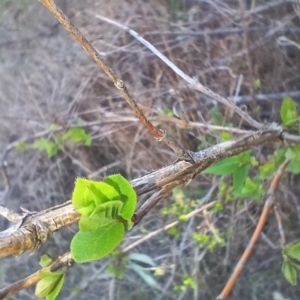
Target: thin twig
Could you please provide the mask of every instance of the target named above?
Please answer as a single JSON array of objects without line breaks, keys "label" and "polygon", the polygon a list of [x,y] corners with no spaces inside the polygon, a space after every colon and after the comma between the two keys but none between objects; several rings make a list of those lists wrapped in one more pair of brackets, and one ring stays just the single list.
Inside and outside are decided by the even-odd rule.
[{"label": "thin twig", "polygon": [[[200,128],[205,130],[209,130],[222,131],[231,133],[236,134],[244,134],[242,135],[248,134],[254,132],[250,130],[240,129],[238,128],[221,126],[209,124],[197,122],[193,122],[186,120],[179,119],[174,117],[168,116],[164,114],[160,113],[156,113],[158,115],[156,116],[149,117],[150,120],[160,120],[170,122],[184,128]],[[151,108],[147,106],[143,105],[140,105],[143,110],[148,112],[155,113],[155,111]]]},{"label": "thin twig", "polygon": [[49,266],[40,270],[21,280],[16,282],[15,283],[0,290],[0,299],[3,299],[14,294],[35,284],[41,279],[38,275],[40,271],[49,272],[53,272],[58,270],[65,266],[69,267],[75,262],[72,258],[70,253],[65,253],[65,254],[61,256],[54,262]]},{"label": "thin twig", "polygon": [[112,81],[116,87],[121,93],[140,120],[144,125],[152,134],[156,138],[162,138],[162,134],[152,123],[148,121],[146,117],[143,113],[139,108],[137,104],[133,98],[130,94],[126,86],[123,81],[118,78],[113,71],[107,64],[97,51],[87,40],[81,33],[70,21],[67,17],[55,4],[53,0],[39,0],[55,17],[64,27],[65,29],[69,31],[72,35],[79,43],[88,53],[101,68],[105,73]]},{"label": "thin twig", "polygon": [[192,89],[197,90],[205,94],[218,102],[223,104],[231,109],[241,116],[242,118],[255,128],[262,129],[266,127],[266,125],[260,123],[255,120],[248,114],[238,107],[233,103],[227,99],[214,92],[208,88],[199,83],[197,79],[191,77],[186,74],[174,64],[164,55],[156,48],[150,43],[141,36],[135,31],[126,26],[115,21],[100,15],[96,15],[96,19],[97,18],[106,22],[114,25],[128,32],[144,45],[158,57],[174,71],[178,75],[187,82]]},{"label": "thin twig", "polygon": [[[264,240],[269,247],[275,250],[275,249],[279,249],[279,247],[274,244],[267,236],[267,235],[262,232],[261,231],[261,236],[262,240]],[[255,219],[251,214],[248,207],[247,206],[246,202],[245,205],[247,208],[246,210],[249,217],[253,224],[254,225],[256,225],[256,221]]]},{"label": "thin twig", "polygon": [[67,17],[55,4],[53,0],[39,0],[57,19],[72,35],[80,44],[101,68],[105,73],[112,81],[116,87],[130,106],[141,122],[150,132],[156,140],[165,142],[175,153],[178,157],[178,158],[183,160],[192,161],[192,159],[188,152],[181,149],[171,140],[167,139],[165,131],[158,129],[149,121],[145,115],[141,110],[127,88],[125,84],[122,80],[118,78],[114,72],[107,64],[97,51],[91,44],[82,34],[70,21]]},{"label": "thin twig", "polygon": [[231,276],[227,282],[220,295],[215,300],[225,300],[228,296],[232,290],[241,273],[249,258],[260,235],[267,220],[268,214],[274,202],[275,195],[274,195],[278,185],[280,178],[286,167],[289,161],[287,159],[279,168],[275,174],[273,178],[269,189],[267,195],[267,199],[255,230],[242,256],[236,266]]},{"label": "thin twig", "polygon": [[[126,247],[122,250],[122,253],[126,253],[133,249],[135,247],[139,245],[160,233],[164,231],[166,231],[180,223],[181,222],[177,220],[155,231],[150,232],[150,233],[133,243]],[[204,210],[206,210],[209,208],[210,208],[217,203],[217,201],[213,201],[193,211],[186,215],[185,214],[186,219],[190,219]]]},{"label": "thin twig", "polygon": [[281,245],[283,248],[286,242],[286,240],[283,228],[282,223],[281,217],[279,212],[277,206],[274,206],[274,212],[276,217],[278,228],[278,229],[280,236],[281,241]]},{"label": "thin twig", "polygon": [[1,215],[11,222],[16,223],[17,223],[24,217],[17,213],[7,208],[0,204],[0,215]]}]

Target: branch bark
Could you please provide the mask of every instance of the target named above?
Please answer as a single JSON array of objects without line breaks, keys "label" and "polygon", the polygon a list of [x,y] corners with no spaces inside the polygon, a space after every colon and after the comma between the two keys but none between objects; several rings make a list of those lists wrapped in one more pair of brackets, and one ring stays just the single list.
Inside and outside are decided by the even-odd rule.
[{"label": "branch bark", "polygon": [[[196,176],[210,165],[227,157],[235,155],[252,148],[267,143],[280,141],[282,136],[282,128],[273,124],[273,128],[261,131],[254,132],[235,141],[227,141],[198,152],[190,152],[195,163],[191,163],[186,161],[178,161],[133,180],[131,183],[138,195],[142,195],[152,192],[157,192],[158,197],[162,198],[169,194],[173,188],[182,184],[186,185]],[[11,255],[19,255],[27,251],[35,251],[53,233],[78,221],[80,216],[75,210],[70,201],[40,212],[26,215],[21,224],[18,224],[7,230],[0,233],[0,258]],[[143,216],[142,205],[141,210],[137,210],[134,220],[137,224]]]}]

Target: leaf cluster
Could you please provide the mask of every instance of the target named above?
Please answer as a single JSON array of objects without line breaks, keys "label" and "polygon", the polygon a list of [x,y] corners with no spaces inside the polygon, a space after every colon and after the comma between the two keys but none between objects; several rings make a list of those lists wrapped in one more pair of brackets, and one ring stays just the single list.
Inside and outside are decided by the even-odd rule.
[{"label": "leaf cluster", "polygon": [[[58,151],[62,149],[64,142],[69,141],[76,143],[83,143],[87,146],[90,146],[92,143],[92,136],[86,133],[85,129],[81,128],[71,128],[65,133],[57,133],[51,137],[47,138],[43,137],[36,139],[32,144],[27,144],[24,142],[17,143],[15,147],[18,151],[23,152],[27,150],[28,148],[35,149],[46,152],[49,159],[50,158],[56,155]],[[57,124],[51,124],[50,128],[54,133],[57,129]]]},{"label": "leaf cluster", "polygon": [[99,259],[111,253],[121,242],[125,234],[125,230],[131,228],[133,224],[131,220],[135,210],[137,198],[135,191],[127,180],[120,175],[112,175],[99,182],[89,180],[82,178],[77,178],[72,198],[72,203],[76,209],[81,215],[79,222],[79,231],[72,240],[71,245],[71,254],[75,261],[82,263]]}]

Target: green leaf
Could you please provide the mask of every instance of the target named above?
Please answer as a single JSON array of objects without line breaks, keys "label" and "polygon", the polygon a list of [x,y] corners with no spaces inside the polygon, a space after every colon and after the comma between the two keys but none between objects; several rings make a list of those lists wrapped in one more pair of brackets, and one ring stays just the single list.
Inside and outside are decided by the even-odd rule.
[{"label": "green leaf", "polygon": [[120,216],[124,219],[128,221],[130,221],[134,213],[136,206],[137,200],[137,196],[135,191],[131,185],[124,177],[119,174],[115,174],[117,175],[112,175],[104,179],[104,182],[114,187],[118,192],[121,196],[121,201],[123,201],[124,205],[121,212]]},{"label": "green leaf", "polygon": [[276,167],[274,162],[266,162],[266,163],[260,166],[259,165],[260,177],[263,179],[268,178],[273,175],[274,172]]},{"label": "green leaf", "polygon": [[38,298],[42,298],[47,296],[49,294],[55,290],[56,286],[59,285],[60,287],[59,292],[60,290],[62,285],[60,282],[63,277],[64,279],[64,273],[62,272],[50,272],[40,271],[38,276],[42,279],[36,284],[35,294]]},{"label": "green leaf", "polygon": [[93,231],[84,231],[86,232],[79,231],[74,237],[71,242],[71,254],[75,261],[81,263],[88,262],[93,260],[97,260],[109,254],[119,245],[123,238],[125,233],[125,229],[123,224],[119,222],[113,220],[112,222]]},{"label": "green leaf", "polygon": [[92,204],[92,202],[96,206],[108,201],[120,198],[119,193],[110,185],[103,182],[98,182],[89,180],[82,178],[77,178],[76,180],[74,189],[72,197],[72,202],[75,208],[79,208],[88,206]]},{"label": "green leaf", "polygon": [[257,79],[255,79],[254,83],[255,87],[259,89],[261,86],[261,81],[258,77]]},{"label": "green leaf", "polygon": [[188,217],[185,215],[181,215],[178,217],[178,221],[183,222],[184,222],[188,221]]},{"label": "green leaf", "polygon": [[43,254],[45,255],[42,255],[39,262],[40,266],[44,268],[49,266],[53,261],[53,259],[47,254]]},{"label": "green leaf", "polygon": [[166,107],[166,108],[163,109],[163,113],[168,116],[173,117],[174,115],[173,111],[170,109]]},{"label": "green leaf", "polygon": [[281,107],[280,115],[284,125],[286,126],[290,126],[294,124],[297,120],[298,115],[297,114],[297,110],[296,105],[292,98],[288,97],[284,97]]},{"label": "green leaf", "polygon": [[18,142],[20,143],[17,143],[15,147],[17,151],[21,152],[25,152],[27,148],[27,147],[26,143],[22,142]]},{"label": "green leaf", "polygon": [[286,255],[287,255],[292,258],[297,260],[300,261],[300,243],[296,243],[298,244],[293,244],[289,246],[286,250]]},{"label": "green leaf", "polygon": [[50,123],[49,129],[53,131],[57,129],[58,129],[59,126],[56,124],[52,123],[51,125]]},{"label": "green leaf", "polygon": [[88,206],[77,208],[77,212],[83,216],[84,217],[88,217],[92,216],[96,208],[96,207],[95,203],[90,203]]},{"label": "green leaf", "polygon": [[82,128],[71,128],[73,129],[69,129],[63,136],[63,140],[68,139],[75,143],[82,142],[83,142],[88,146],[90,146],[92,142],[92,138],[91,135],[87,134],[85,130]]},{"label": "green leaf", "polygon": [[289,160],[293,160],[296,156],[296,154],[292,149],[290,146],[285,153],[285,158]]},{"label": "green leaf", "polygon": [[249,172],[250,166],[249,164],[245,164],[238,168],[233,174],[233,185],[234,193],[237,193],[241,191],[244,185]]},{"label": "green leaf", "polygon": [[239,161],[237,156],[232,156],[234,157],[229,157],[208,167],[208,168],[201,172],[204,174],[224,175],[231,174],[235,172],[239,167]]},{"label": "green leaf", "polygon": [[300,162],[296,161],[291,161],[288,165],[288,170],[294,174],[299,174],[300,172]]},{"label": "green leaf", "polygon": [[228,141],[232,140],[232,137],[230,133],[225,131],[221,133],[221,140],[224,141]]},{"label": "green leaf", "polygon": [[292,285],[297,285],[297,273],[295,267],[290,263],[288,259],[284,258],[284,260],[282,266],[282,272],[287,281]]},{"label": "green leaf", "polygon": [[37,139],[31,146],[31,148],[36,149],[43,150],[47,152],[48,158],[50,158],[54,156],[58,151],[58,149],[57,145],[53,142],[45,138],[39,138],[41,139]]},{"label": "green leaf", "polygon": [[254,181],[247,177],[244,185],[241,190],[241,191],[236,192],[236,196],[245,198],[246,197],[252,197],[256,200],[259,200],[263,192],[263,190],[261,182],[257,177]]},{"label": "green leaf", "polygon": [[211,110],[211,116],[212,124],[217,125],[223,125],[223,120],[224,118],[222,114],[218,108],[216,107],[218,106],[214,106]]},{"label": "green leaf", "polygon": [[151,257],[145,254],[139,253],[130,253],[128,258],[131,260],[132,260],[144,263],[145,264],[147,264],[153,267],[157,266],[156,265]]},{"label": "green leaf", "polygon": [[105,218],[105,216],[103,212],[102,214],[98,214],[91,216],[93,217],[86,216],[82,216],[79,221],[79,229],[82,231],[92,231],[109,224],[113,221],[110,219]]},{"label": "green leaf", "polygon": [[151,287],[155,288],[159,288],[159,286],[157,282],[151,274],[148,273],[150,272],[145,271],[142,267],[134,263],[129,263],[128,265],[128,269],[131,269],[135,271],[145,282],[145,283]]},{"label": "green leaf", "polygon": [[250,151],[246,151],[241,153],[236,156],[240,164],[251,164],[253,158],[250,153]]},{"label": "green leaf", "polygon": [[103,212],[103,216],[108,219],[116,219],[120,214],[121,210],[123,206],[123,202],[119,200],[112,200],[108,202],[106,202],[100,205],[95,209],[94,214],[98,215],[98,214]]},{"label": "green leaf", "polygon": [[63,286],[65,278],[65,274],[62,274],[59,280],[53,289],[46,297],[47,300],[55,300],[59,294]]}]

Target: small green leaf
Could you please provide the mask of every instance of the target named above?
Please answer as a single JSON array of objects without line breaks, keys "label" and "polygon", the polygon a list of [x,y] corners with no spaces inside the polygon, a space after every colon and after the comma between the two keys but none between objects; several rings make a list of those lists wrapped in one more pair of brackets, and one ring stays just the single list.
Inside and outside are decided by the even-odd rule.
[{"label": "small green leaf", "polygon": [[42,255],[39,262],[40,266],[44,268],[49,266],[53,261],[53,259],[47,254],[43,254],[45,255]]},{"label": "small green leaf", "polygon": [[256,179],[252,180],[248,177],[247,177],[244,185],[240,191],[236,193],[236,196],[245,198],[246,197],[252,197],[257,201],[259,201],[260,200],[262,195],[264,192],[262,185],[262,184],[259,178],[254,178]]},{"label": "small green leaf", "polygon": [[218,108],[219,107],[215,106],[211,109],[211,119],[213,124],[216,125],[223,125],[222,123],[224,118],[222,114]]},{"label": "small green leaf", "polygon": [[113,200],[120,200],[120,196],[118,192],[115,188],[108,184],[102,181],[98,182],[93,181],[89,181],[90,186],[89,187],[93,194],[93,199],[95,203],[97,206],[105,202]]},{"label": "small green leaf", "polygon": [[96,205],[94,203],[90,203],[88,206],[77,208],[77,212],[80,214],[84,217],[88,217],[92,216],[96,208]]},{"label": "small green leaf", "polygon": [[228,141],[232,140],[232,137],[230,133],[225,131],[221,133],[221,140],[224,141]]},{"label": "small green leaf", "polygon": [[282,266],[282,272],[287,281],[292,285],[297,285],[297,273],[295,267],[290,263],[288,259],[284,258],[284,260]]},{"label": "small green leaf", "polygon": [[45,138],[39,138],[41,139],[37,139],[31,146],[31,148],[36,149],[43,150],[47,152],[48,158],[50,158],[54,156],[58,151],[58,148],[55,143],[50,140],[49,140]]},{"label": "small green leaf", "polygon": [[125,229],[123,224],[116,221],[112,221],[112,222],[93,231],[84,231],[86,232],[79,231],[74,237],[71,242],[71,254],[75,261],[81,263],[88,262],[93,260],[97,260],[109,254],[119,245],[123,238],[125,233]]},{"label": "small green leaf", "polygon": [[300,243],[296,243],[298,244],[289,245],[291,246],[287,249],[287,253],[286,254],[290,257],[299,261],[300,261]]},{"label": "small green leaf", "polygon": [[93,203],[96,207],[102,203],[112,200],[120,198],[119,193],[110,185],[103,182],[98,182],[89,180],[82,178],[77,178],[76,180],[74,189],[72,197],[72,202],[75,208],[79,208],[88,206]]},{"label": "small green leaf", "polygon": [[130,221],[134,213],[136,207],[137,197],[136,193],[132,186],[131,185],[124,177],[119,174],[115,174],[117,175],[112,175],[104,179],[104,182],[114,187],[118,192],[121,196],[121,201],[123,201],[124,205],[121,212],[120,216],[124,219],[128,221]]},{"label": "small green leaf", "polygon": [[60,280],[65,277],[63,272],[48,272],[40,271],[38,276],[42,279],[37,283],[36,287],[35,294],[38,298],[42,298],[47,296],[49,294],[55,289],[57,285],[60,285]]},{"label": "small green leaf", "polygon": [[123,206],[123,202],[119,200],[113,200],[103,203],[96,208],[94,212],[94,214],[98,215],[99,213],[103,213],[104,217],[108,219],[117,219],[118,215],[119,216]]},{"label": "small green leaf", "polygon": [[109,224],[112,222],[112,219],[109,219],[105,217],[104,213],[100,214],[98,214],[91,216],[93,217],[87,216],[82,216],[79,221],[79,229],[82,231],[92,231]]},{"label": "small green leaf", "polygon": [[150,272],[145,271],[142,267],[134,263],[129,263],[128,265],[128,269],[132,269],[134,271],[143,279],[145,283],[151,287],[155,288],[159,288],[159,286],[157,282],[151,274],[148,273]]},{"label": "small green leaf", "polygon": [[180,215],[178,219],[180,222],[184,222],[188,221],[188,217],[185,215]]},{"label": "small green leaf", "polygon": [[167,107],[163,109],[163,113],[168,116],[173,117],[174,115],[173,111]]},{"label": "small green leaf", "polygon": [[269,178],[274,172],[276,167],[274,162],[266,162],[266,163],[260,166],[259,165],[260,176],[262,179],[267,178]]},{"label": "small green leaf", "polygon": [[285,153],[285,158],[289,160],[291,160],[295,158],[296,156],[296,154],[291,148],[290,146]]},{"label": "small green leaf", "polygon": [[57,129],[59,126],[56,124],[52,123],[51,125],[50,123],[49,129],[53,131]]},{"label": "small green leaf", "polygon": [[254,83],[255,87],[259,89],[261,86],[261,81],[258,77],[257,79],[255,79]]},{"label": "small green leaf", "polygon": [[71,128],[73,129],[69,129],[63,136],[63,140],[68,139],[75,143],[82,142],[83,142],[88,146],[90,146],[92,142],[92,137],[88,134],[86,132],[83,128]]},{"label": "small green leaf", "polygon": [[291,161],[288,165],[287,169],[294,174],[299,174],[300,172],[300,162],[296,161]]},{"label": "small green leaf", "polygon": [[250,151],[247,151],[243,152],[239,154],[236,156],[240,164],[251,164],[252,158],[251,153],[250,155]]},{"label": "small green leaf", "polygon": [[288,97],[284,97],[281,107],[280,115],[284,125],[286,126],[290,126],[294,124],[297,120],[297,110],[296,105],[292,98]]},{"label": "small green leaf", "polygon": [[172,228],[168,229],[167,233],[172,236],[176,238],[180,237],[179,236],[179,233],[177,228],[175,227],[170,227]]},{"label": "small green leaf", "polygon": [[132,252],[134,253],[130,253],[128,257],[131,261],[132,260],[144,263],[145,264],[147,264],[153,267],[157,266],[156,265],[152,258],[149,256],[145,254],[141,253],[136,253]]},{"label": "small green leaf", "polygon": [[234,193],[237,193],[241,191],[244,185],[249,172],[250,166],[249,164],[244,164],[236,170],[233,174],[233,185]]},{"label": "small green leaf", "polygon": [[46,297],[47,300],[55,300],[59,294],[63,286],[65,278],[65,274],[62,274],[60,278],[55,286],[52,290]]},{"label": "small green leaf", "polygon": [[27,147],[26,143],[22,142],[18,142],[20,143],[17,143],[15,147],[17,151],[21,152],[25,152],[27,148]]},{"label": "small green leaf", "polygon": [[239,167],[239,161],[237,156],[232,156],[234,157],[229,157],[225,159],[210,166],[201,173],[205,174],[224,175],[231,174],[235,172]]}]

